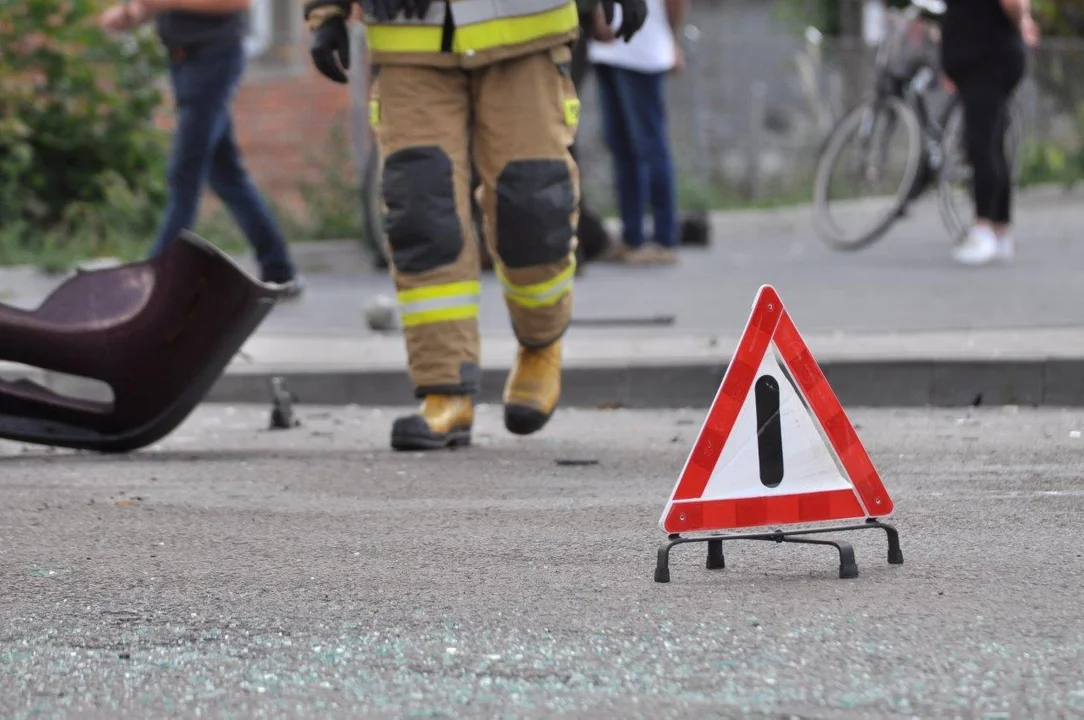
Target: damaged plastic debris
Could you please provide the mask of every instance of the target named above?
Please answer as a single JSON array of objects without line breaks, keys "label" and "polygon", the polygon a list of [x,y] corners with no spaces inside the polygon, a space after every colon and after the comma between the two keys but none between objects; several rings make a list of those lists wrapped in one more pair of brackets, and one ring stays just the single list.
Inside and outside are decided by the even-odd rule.
[{"label": "damaged plastic debris", "polygon": [[128,452],[153,445],[176,429],[202,400],[281,296],[281,292],[249,275],[226,254],[198,236],[186,231],[153,259],[76,273],[64,280],[36,309],[28,310],[0,303],[0,332],[4,337],[0,358],[55,375],[72,376],[108,387],[110,397],[81,398],[27,378],[0,381],[0,438],[25,443],[109,453]]},{"label": "damaged plastic debris", "polygon": [[270,381],[272,400],[272,410],[270,420],[270,430],[296,428],[301,424],[293,409],[293,405],[298,399],[288,389],[285,379],[281,377],[273,377]]}]

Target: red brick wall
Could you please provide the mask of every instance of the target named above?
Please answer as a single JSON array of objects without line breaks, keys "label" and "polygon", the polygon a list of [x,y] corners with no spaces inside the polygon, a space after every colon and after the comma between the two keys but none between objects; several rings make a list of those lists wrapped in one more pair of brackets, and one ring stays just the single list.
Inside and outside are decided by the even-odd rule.
[{"label": "red brick wall", "polygon": [[353,151],[350,117],[350,91],[346,86],[335,84],[311,69],[303,75],[274,78],[249,79],[240,90],[235,107],[235,119],[239,141],[247,163],[257,183],[265,193],[283,202],[293,203],[296,199],[298,180],[313,178],[328,148],[328,136],[335,123],[339,124],[340,135],[347,144],[342,151],[350,155]]},{"label": "red brick wall", "polygon": [[[235,127],[245,162],[260,190],[270,198],[295,210],[302,210],[297,188],[298,180],[313,179],[318,170],[320,158],[327,153],[329,131],[338,122],[342,137],[349,144],[342,151],[350,154],[354,151],[350,114],[350,90],[324,78],[309,66],[304,73],[261,76],[251,72],[247,75],[235,101],[234,112]],[[172,126],[172,100],[167,95],[160,124],[167,129]],[[218,204],[209,196],[202,209],[205,214]]]}]

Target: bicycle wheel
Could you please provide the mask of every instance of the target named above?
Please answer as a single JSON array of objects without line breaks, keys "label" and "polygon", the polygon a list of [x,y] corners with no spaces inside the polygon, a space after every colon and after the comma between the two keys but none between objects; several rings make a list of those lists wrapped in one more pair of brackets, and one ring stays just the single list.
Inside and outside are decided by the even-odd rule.
[{"label": "bicycle wheel", "polygon": [[[882,100],[866,102],[854,108],[832,129],[818,162],[814,186],[814,224],[819,237],[836,250],[855,250],[866,246],[883,236],[900,214],[916,182],[922,159],[921,130],[917,114],[898,97],[887,97]],[[844,169],[844,180],[838,187],[832,183],[833,171]],[[847,143],[857,139],[857,154],[846,153]],[[874,190],[871,198],[855,197],[864,190]],[[857,227],[845,230],[840,221]],[[884,180],[896,174],[897,180]]]},{"label": "bicycle wheel", "polygon": [[[967,154],[963,108],[957,99],[948,114],[941,143],[943,162],[939,176],[938,203],[943,223],[955,243],[963,239],[974,220],[974,205],[972,191],[972,180],[973,172]],[[1005,150],[1014,186],[1018,181],[1021,170],[1020,149],[1023,139],[1023,116],[1018,103],[1012,102],[1009,107],[1009,122],[1005,139]]]},{"label": "bicycle wheel", "polygon": [[373,254],[374,268],[385,269],[389,266],[384,247],[383,201],[381,182],[380,154],[374,137],[370,142],[362,177],[360,198],[363,221],[366,235],[364,243]]}]

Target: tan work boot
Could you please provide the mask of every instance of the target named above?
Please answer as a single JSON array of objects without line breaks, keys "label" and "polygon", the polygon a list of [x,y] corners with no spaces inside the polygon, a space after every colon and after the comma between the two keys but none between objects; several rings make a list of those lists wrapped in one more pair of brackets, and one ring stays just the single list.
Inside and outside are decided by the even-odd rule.
[{"label": "tan work boot", "polygon": [[628,246],[619,241],[611,241],[603,251],[599,255],[597,259],[600,262],[607,262],[616,263],[623,262],[625,256],[629,250]]},{"label": "tan work boot", "polygon": [[561,365],[562,357],[561,340],[545,348],[533,350],[520,347],[515,364],[511,370],[505,387],[503,399],[505,406],[505,426],[511,432],[518,435],[527,435],[538,431],[546,424],[557,405],[561,390]]},{"label": "tan work boot", "polygon": [[629,251],[623,260],[626,264],[635,265],[671,265],[676,263],[678,259],[676,250],[658,245],[652,242]]},{"label": "tan work boot", "polygon": [[467,395],[432,394],[425,397],[418,413],[398,418],[394,421],[390,445],[396,450],[428,450],[470,446],[474,412],[472,398]]}]

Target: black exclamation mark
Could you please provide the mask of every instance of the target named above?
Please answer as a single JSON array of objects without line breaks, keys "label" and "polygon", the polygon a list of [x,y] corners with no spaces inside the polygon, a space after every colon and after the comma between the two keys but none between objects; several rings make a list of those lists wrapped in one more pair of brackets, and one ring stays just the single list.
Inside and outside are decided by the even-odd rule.
[{"label": "black exclamation mark", "polygon": [[755,382],[755,394],[758,434],[758,447],[760,478],[763,485],[770,488],[775,488],[782,482],[784,472],[780,414],[780,392],[777,380],[772,375],[763,375]]}]

